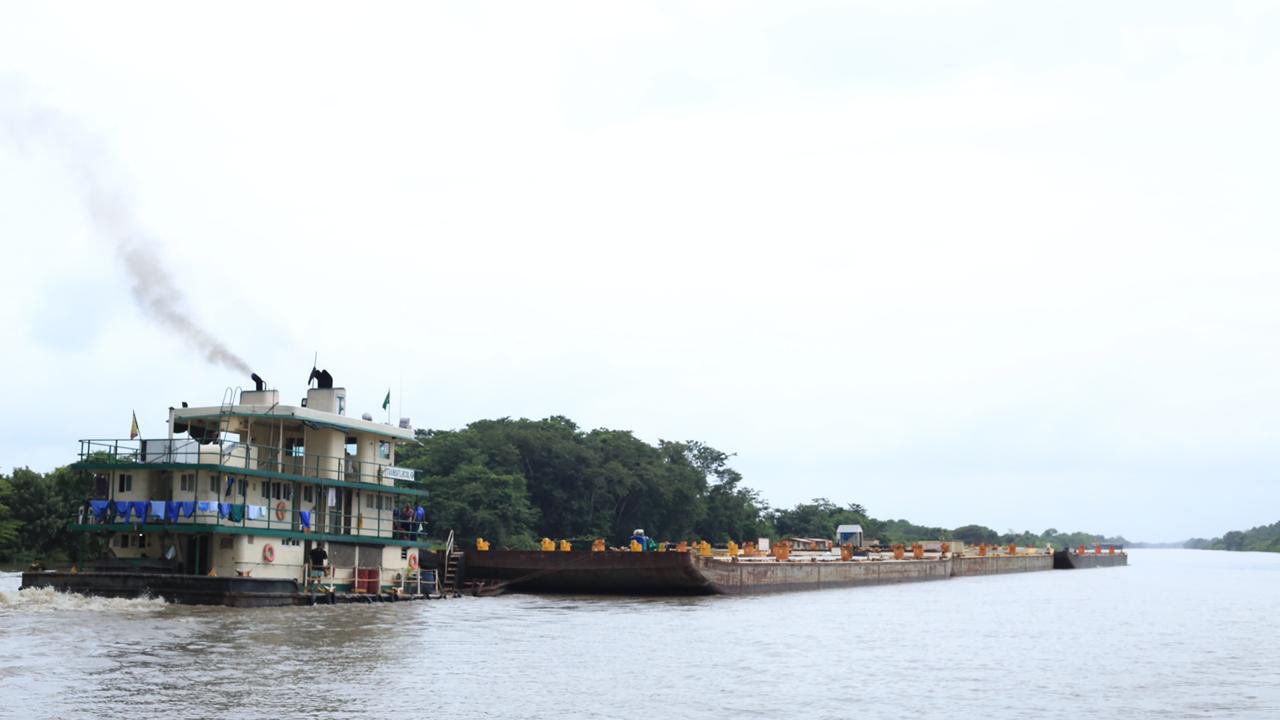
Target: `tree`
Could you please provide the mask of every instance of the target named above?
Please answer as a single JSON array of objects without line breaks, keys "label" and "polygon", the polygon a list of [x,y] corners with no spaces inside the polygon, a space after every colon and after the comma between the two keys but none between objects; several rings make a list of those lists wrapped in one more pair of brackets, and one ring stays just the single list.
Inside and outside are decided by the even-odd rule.
[{"label": "tree", "polygon": [[999,535],[995,530],[981,525],[966,525],[953,530],[951,534],[954,539],[958,540],[970,545],[983,544],[993,544],[999,541]]}]

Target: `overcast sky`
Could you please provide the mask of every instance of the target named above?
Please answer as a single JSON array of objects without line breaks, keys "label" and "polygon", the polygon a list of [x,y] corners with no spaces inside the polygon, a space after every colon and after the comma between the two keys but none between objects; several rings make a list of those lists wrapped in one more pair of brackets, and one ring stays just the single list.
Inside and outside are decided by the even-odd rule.
[{"label": "overcast sky", "polygon": [[[1148,540],[1177,540],[1280,520],[1280,205],[1280,14],[1272,2],[1152,3],[903,2],[466,3],[361,8],[304,3],[178,7],[171,3],[0,3],[0,245],[2,249],[0,466],[46,469],[74,460],[77,438],[126,437],[133,409],[145,435],[162,435],[168,406],[218,404],[225,388],[251,382],[213,363],[140,310],[115,247],[85,206],[83,171],[108,183],[185,296],[182,309],[293,401],[302,396],[314,352],[349,394],[349,409],[378,416],[387,388],[416,427],[456,428],[479,418],[568,416],[584,427],[628,428],[644,439],[698,439],[736,455],[734,464],[775,507],[823,496],[925,524],[1096,531]],[[32,116],[74,128],[75,143],[32,127]]]}]

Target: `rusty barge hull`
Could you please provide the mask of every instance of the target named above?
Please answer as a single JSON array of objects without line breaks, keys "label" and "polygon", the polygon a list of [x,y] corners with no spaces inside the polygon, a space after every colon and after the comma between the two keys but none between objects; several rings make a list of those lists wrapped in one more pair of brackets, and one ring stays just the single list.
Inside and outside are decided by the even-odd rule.
[{"label": "rusty barge hull", "polygon": [[465,579],[491,589],[538,593],[656,595],[744,595],[945,580],[954,577],[1048,570],[1054,568],[1051,555],[914,560],[856,561],[731,562],[684,553],[492,551],[482,552],[472,550],[465,553]]},{"label": "rusty barge hull", "polygon": [[1055,569],[1082,569],[1127,566],[1127,553],[1091,553],[1079,554],[1066,550],[1059,550],[1054,553],[1053,565]]}]

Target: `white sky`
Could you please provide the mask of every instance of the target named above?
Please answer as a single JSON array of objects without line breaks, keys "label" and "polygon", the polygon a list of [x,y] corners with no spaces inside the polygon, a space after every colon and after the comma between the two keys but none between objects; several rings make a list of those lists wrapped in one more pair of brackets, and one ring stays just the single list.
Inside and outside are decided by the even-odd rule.
[{"label": "white sky", "polygon": [[[782,2],[382,5],[380,11],[312,3],[177,7],[171,3],[24,3],[0,1],[0,112],[51,107],[95,135],[173,274],[195,317],[291,399],[302,396],[314,351],[349,393],[351,411],[378,413],[389,386],[417,427],[454,428],[483,417],[568,415],[584,427],[631,428],[641,439],[700,439],[731,453],[750,484],[775,506],[821,497],[865,503],[874,515],[948,526],[977,522],[1003,530],[1086,529],[1148,540],[1176,540],[1279,520],[1280,250],[1276,202],[1280,161],[1280,14],[1273,3]],[[74,460],[77,438],[126,436],[132,408],[147,435],[161,435],[168,405],[218,403],[226,386],[251,383],[199,360],[190,348],[139,313],[111,245],[93,232],[73,178],[51,148],[17,141],[0,120],[0,248],[5,290],[0,309],[0,374],[10,381],[0,422],[0,467],[48,468]]]}]

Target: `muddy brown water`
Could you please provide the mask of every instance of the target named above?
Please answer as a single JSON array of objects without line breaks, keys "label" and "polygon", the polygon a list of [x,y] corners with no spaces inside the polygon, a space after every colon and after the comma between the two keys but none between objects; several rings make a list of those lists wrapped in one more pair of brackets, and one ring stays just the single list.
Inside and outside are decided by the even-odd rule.
[{"label": "muddy brown water", "polygon": [[786,594],[766,597],[620,598],[521,596],[362,606],[238,609],[172,606],[157,600],[107,600],[18,590],[18,575],[0,572],[0,717],[169,718],[618,718],[628,720],[659,718],[1280,718],[1280,555],[1139,549],[1125,568],[962,578],[941,582]]}]

